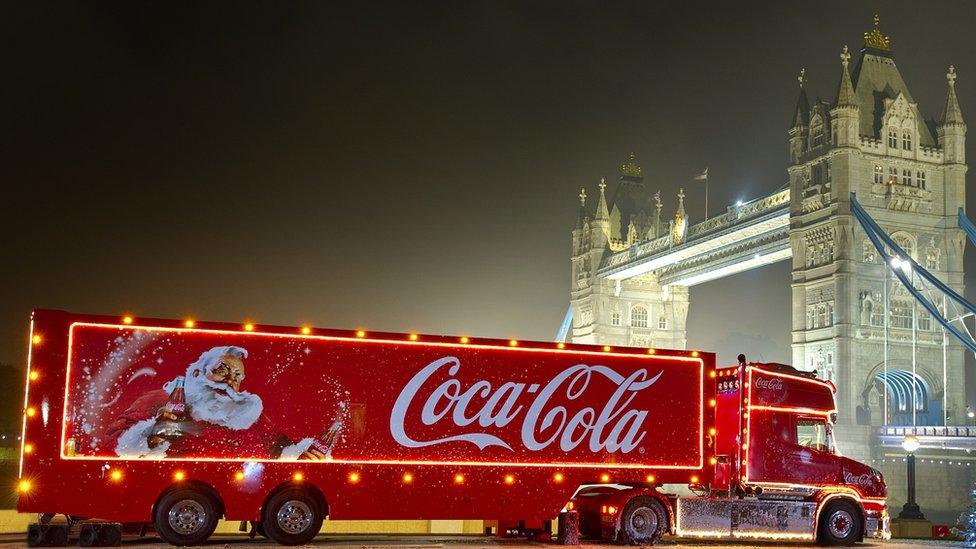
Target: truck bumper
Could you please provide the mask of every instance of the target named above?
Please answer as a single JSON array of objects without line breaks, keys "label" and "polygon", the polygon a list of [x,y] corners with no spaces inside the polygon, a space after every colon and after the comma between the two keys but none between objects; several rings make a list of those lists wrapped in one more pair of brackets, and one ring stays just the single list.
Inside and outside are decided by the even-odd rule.
[{"label": "truck bumper", "polygon": [[865,537],[879,539],[887,540],[891,538],[890,524],[889,517],[887,510],[880,512],[867,512]]}]

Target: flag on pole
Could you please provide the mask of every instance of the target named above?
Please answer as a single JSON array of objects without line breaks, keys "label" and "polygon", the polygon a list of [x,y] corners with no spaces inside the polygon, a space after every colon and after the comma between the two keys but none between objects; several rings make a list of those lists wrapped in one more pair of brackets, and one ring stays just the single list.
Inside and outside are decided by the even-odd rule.
[{"label": "flag on pole", "polygon": [[702,172],[694,177],[694,181],[704,181],[705,185],[705,202],[704,206],[705,212],[704,218],[707,219],[708,217],[708,168],[706,167]]}]

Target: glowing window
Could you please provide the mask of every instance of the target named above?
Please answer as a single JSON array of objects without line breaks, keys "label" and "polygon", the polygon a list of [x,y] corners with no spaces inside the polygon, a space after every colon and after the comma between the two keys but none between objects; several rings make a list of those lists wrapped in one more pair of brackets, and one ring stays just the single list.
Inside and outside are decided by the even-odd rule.
[{"label": "glowing window", "polygon": [[646,306],[642,305],[636,305],[631,310],[631,325],[634,327],[644,328],[648,327],[648,310]]},{"label": "glowing window", "polygon": [[883,166],[876,164],[874,167],[874,184],[884,184],[884,179]]}]

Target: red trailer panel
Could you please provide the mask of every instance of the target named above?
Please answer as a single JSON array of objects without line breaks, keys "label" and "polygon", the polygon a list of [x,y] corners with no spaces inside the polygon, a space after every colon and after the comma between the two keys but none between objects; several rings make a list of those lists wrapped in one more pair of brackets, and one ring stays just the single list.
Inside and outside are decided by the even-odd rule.
[{"label": "red trailer panel", "polygon": [[553,518],[580,484],[602,481],[644,483],[651,474],[660,482],[710,481],[714,416],[714,354],[683,351],[662,351],[468,338],[201,323],[190,327],[176,320],[125,319],[38,310],[33,319],[21,492],[18,509],[24,512],[54,512],[132,522],[150,521],[159,496],[175,486],[205,486],[218,497],[227,519],[259,520],[268,496],[281,487],[298,483],[319,493],[333,518]]}]

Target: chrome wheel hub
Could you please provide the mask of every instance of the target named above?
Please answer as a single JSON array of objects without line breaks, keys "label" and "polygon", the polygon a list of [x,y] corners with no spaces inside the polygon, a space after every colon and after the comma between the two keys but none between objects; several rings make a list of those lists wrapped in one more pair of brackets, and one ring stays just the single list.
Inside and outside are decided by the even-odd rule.
[{"label": "chrome wheel hub", "polygon": [[184,535],[193,535],[202,529],[207,519],[207,514],[202,504],[192,499],[185,499],[178,502],[169,509],[168,516],[168,523],[171,528],[178,533]]},{"label": "chrome wheel hub", "polygon": [[632,539],[642,539],[652,536],[656,531],[658,527],[658,522],[656,513],[651,509],[647,507],[639,507],[633,511],[626,523],[626,527]]},{"label": "chrome wheel hub", "polygon": [[279,508],[276,516],[278,525],[284,532],[294,535],[305,532],[311,525],[313,517],[312,509],[305,502],[297,500],[289,500]]},{"label": "chrome wheel hub", "polygon": [[843,539],[850,535],[854,527],[854,517],[846,510],[841,509],[833,511],[828,520],[828,527],[832,536],[839,539]]}]

